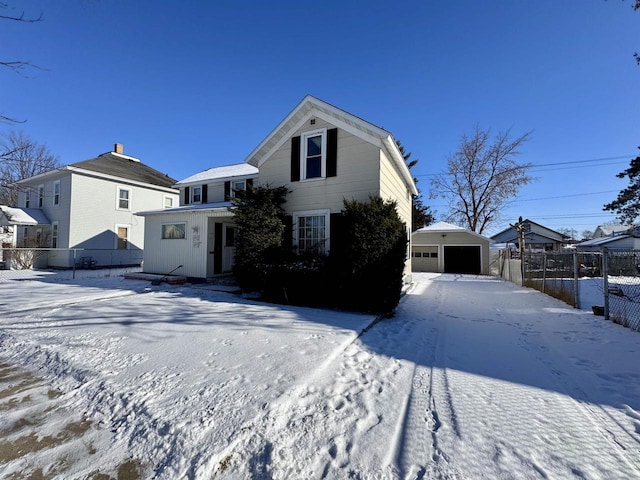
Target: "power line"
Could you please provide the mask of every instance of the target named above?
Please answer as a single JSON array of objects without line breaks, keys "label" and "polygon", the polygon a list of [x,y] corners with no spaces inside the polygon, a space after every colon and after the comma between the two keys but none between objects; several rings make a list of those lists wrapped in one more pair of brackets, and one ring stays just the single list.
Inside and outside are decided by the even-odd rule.
[{"label": "power line", "polygon": [[[549,171],[582,168],[584,164],[596,163],[588,166],[591,167],[604,166],[617,164],[628,163],[630,157],[634,157],[634,155],[625,155],[623,156],[618,156],[590,159],[560,162],[537,164],[528,164],[514,167],[512,170],[523,169],[536,169],[544,167],[555,167],[553,168],[548,168],[538,171]],[[422,174],[414,175],[417,177],[431,177],[441,175],[448,175],[445,173],[432,173],[428,174]],[[620,160],[625,158],[625,162],[613,160]],[[561,165],[573,165],[567,167]]]}]

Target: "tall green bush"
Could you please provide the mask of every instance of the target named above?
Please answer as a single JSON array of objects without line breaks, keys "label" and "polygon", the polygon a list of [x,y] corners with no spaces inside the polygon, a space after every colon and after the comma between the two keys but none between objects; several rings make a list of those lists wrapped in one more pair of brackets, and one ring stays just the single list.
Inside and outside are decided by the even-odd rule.
[{"label": "tall green bush", "polygon": [[236,243],[234,274],[241,288],[246,291],[262,290],[268,277],[270,266],[277,262],[277,258],[281,255],[285,226],[285,213],[282,206],[286,201],[288,190],[285,186],[278,187],[247,185],[247,191],[236,191],[233,199],[235,224],[239,227]]},{"label": "tall green bush", "polygon": [[371,196],[368,202],[344,199],[344,208],[342,212],[340,240],[339,245],[332,245],[332,264],[337,274],[337,293],[340,303],[343,307],[379,313],[391,312],[397,305],[400,299],[407,248],[407,229],[397,213],[396,202],[384,200],[377,196]]}]

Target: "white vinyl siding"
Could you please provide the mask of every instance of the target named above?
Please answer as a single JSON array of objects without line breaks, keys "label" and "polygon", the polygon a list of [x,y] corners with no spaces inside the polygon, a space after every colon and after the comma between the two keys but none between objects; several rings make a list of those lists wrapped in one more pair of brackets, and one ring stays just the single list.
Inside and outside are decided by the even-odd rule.
[{"label": "white vinyl siding", "polygon": [[[337,144],[337,176],[314,181],[291,182],[291,140],[286,142],[266,161],[260,166],[259,184],[286,185],[291,192],[287,197],[287,202],[282,206],[291,215],[294,211],[311,210],[326,208],[335,214],[343,209],[343,198],[367,201],[370,195],[380,195],[379,168],[379,147],[367,142],[339,128]],[[326,129],[335,128],[330,124],[319,119],[314,127]],[[308,129],[308,125],[295,132],[291,136],[301,135]]]}]

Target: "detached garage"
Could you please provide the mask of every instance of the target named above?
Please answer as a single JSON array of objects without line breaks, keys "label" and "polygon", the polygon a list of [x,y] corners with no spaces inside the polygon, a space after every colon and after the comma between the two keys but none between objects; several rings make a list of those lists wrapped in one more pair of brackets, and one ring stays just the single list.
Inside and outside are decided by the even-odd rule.
[{"label": "detached garage", "polygon": [[444,222],[437,223],[420,229],[412,233],[412,245],[411,249],[412,265],[412,272],[432,272],[489,275],[489,239],[470,230]]}]

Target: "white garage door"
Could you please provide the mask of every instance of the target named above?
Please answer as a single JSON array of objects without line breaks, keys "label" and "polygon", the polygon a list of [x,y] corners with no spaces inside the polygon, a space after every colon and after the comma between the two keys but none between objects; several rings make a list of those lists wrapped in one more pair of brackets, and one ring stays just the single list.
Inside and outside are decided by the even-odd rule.
[{"label": "white garage door", "polygon": [[438,246],[412,246],[412,271],[417,272],[438,272]]}]

